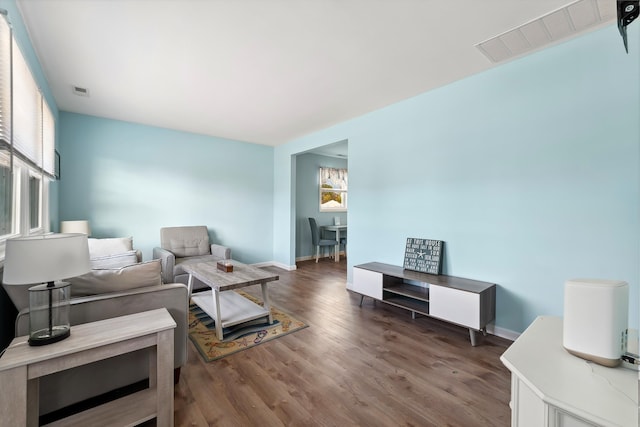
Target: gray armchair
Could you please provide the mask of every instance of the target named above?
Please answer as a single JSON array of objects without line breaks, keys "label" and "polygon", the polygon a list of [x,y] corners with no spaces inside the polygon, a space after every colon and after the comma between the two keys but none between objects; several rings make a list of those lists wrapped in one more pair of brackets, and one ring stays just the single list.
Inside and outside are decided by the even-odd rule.
[{"label": "gray armchair", "polygon": [[[210,244],[207,226],[182,226],[178,227],[165,227],[160,229],[161,245],[153,249],[153,259],[161,259],[163,283],[188,283],[188,275],[183,268],[185,264],[208,261],[214,261],[226,259],[231,259],[231,249],[218,244]],[[194,278],[192,287],[193,291],[210,288],[208,286]]]}]

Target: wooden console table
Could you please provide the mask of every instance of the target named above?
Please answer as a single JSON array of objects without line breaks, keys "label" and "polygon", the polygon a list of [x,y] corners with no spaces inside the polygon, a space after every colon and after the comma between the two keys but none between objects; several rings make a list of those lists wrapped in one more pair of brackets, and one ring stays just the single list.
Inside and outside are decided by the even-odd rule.
[{"label": "wooden console table", "polygon": [[486,332],[486,325],[495,319],[496,284],[445,275],[436,275],[406,270],[401,267],[377,262],[355,265],[353,272],[353,284],[347,288],[358,293],[410,311],[414,317],[416,313],[433,317],[469,328],[470,338],[472,346],[477,345],[477,331]]},{"label": "wooden console table", "polygon": [[28,336],[17,337],[13,340],[0,360],[0,384],[4,385],[0,396],[0,409],[2,425],[21,426],[37,426],[39,421],[39,377],[149,347],[149,388],[54,422],[50,425],[75,425],[80,426],[93,425],[134,425],[157,417],[157,426],[173,426],[173,385],[174,330],[176,323],[165,308],[73,326],[70,337],[54,344],[32,347],[27,344]]}]

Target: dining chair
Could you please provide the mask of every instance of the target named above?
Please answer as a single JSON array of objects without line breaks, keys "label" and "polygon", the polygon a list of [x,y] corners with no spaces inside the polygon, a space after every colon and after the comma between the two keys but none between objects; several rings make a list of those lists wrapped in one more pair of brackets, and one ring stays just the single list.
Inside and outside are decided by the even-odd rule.
[{"label": "dining chair", "polygon": [[311,230],[312,242],[315,248],[316,252],[316,264],[319,258],[320,247],[335,247],[337,242],[335,240],[325,239],[321,239],[320,232],[319,228],[315,219],[315,218],[310,217],[308,218]]}]

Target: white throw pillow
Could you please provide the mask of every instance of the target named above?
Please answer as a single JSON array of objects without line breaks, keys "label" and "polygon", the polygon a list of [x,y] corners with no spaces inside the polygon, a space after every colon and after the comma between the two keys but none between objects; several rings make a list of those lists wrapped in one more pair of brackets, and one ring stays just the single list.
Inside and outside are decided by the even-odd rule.
[{"label": "white throw pillow", "polygon": [[113,269],[120,268],[134,264],[138,263],[136,251],[132,250],[130,251],[117,254],[93,258],[90,259],[91,269]]},{"label": "white throw pillow", "polygon": [[74,297],[121,291],[143,287],[161,285],[161,264],[159,259],[131,265],[117,269],[95,269],[84,275],[68,279],[67,281],[71,283],[71,296]]},{"label": "white throw pillow", "polygon": [[90,257],[95,258],[117,254],[133,250],[133,246],[132,237],[122,237],[118,238],[104,238],[100,239],[96,238],[88,238],[88,245]]}]

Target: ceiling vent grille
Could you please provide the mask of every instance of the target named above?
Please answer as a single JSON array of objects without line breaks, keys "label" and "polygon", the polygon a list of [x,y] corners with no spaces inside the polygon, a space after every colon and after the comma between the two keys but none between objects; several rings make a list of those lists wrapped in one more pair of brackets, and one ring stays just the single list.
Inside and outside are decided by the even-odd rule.
[{"label": "ceiling vent grille", "polygon": [[89,90],[86,88],[81,87],[77,86],[72,86],[72,90],[74,94],[80,96],[89,97]]},{"label": "ceiling vent grille", "polygon": [[531,51],[537,50],[545,46],[577,34],[587,29],[597,27],[616,19],[616,2],[609,0],[578,0],[564,7],[475,45],[488,59],[495,63],[501,62]]}]

